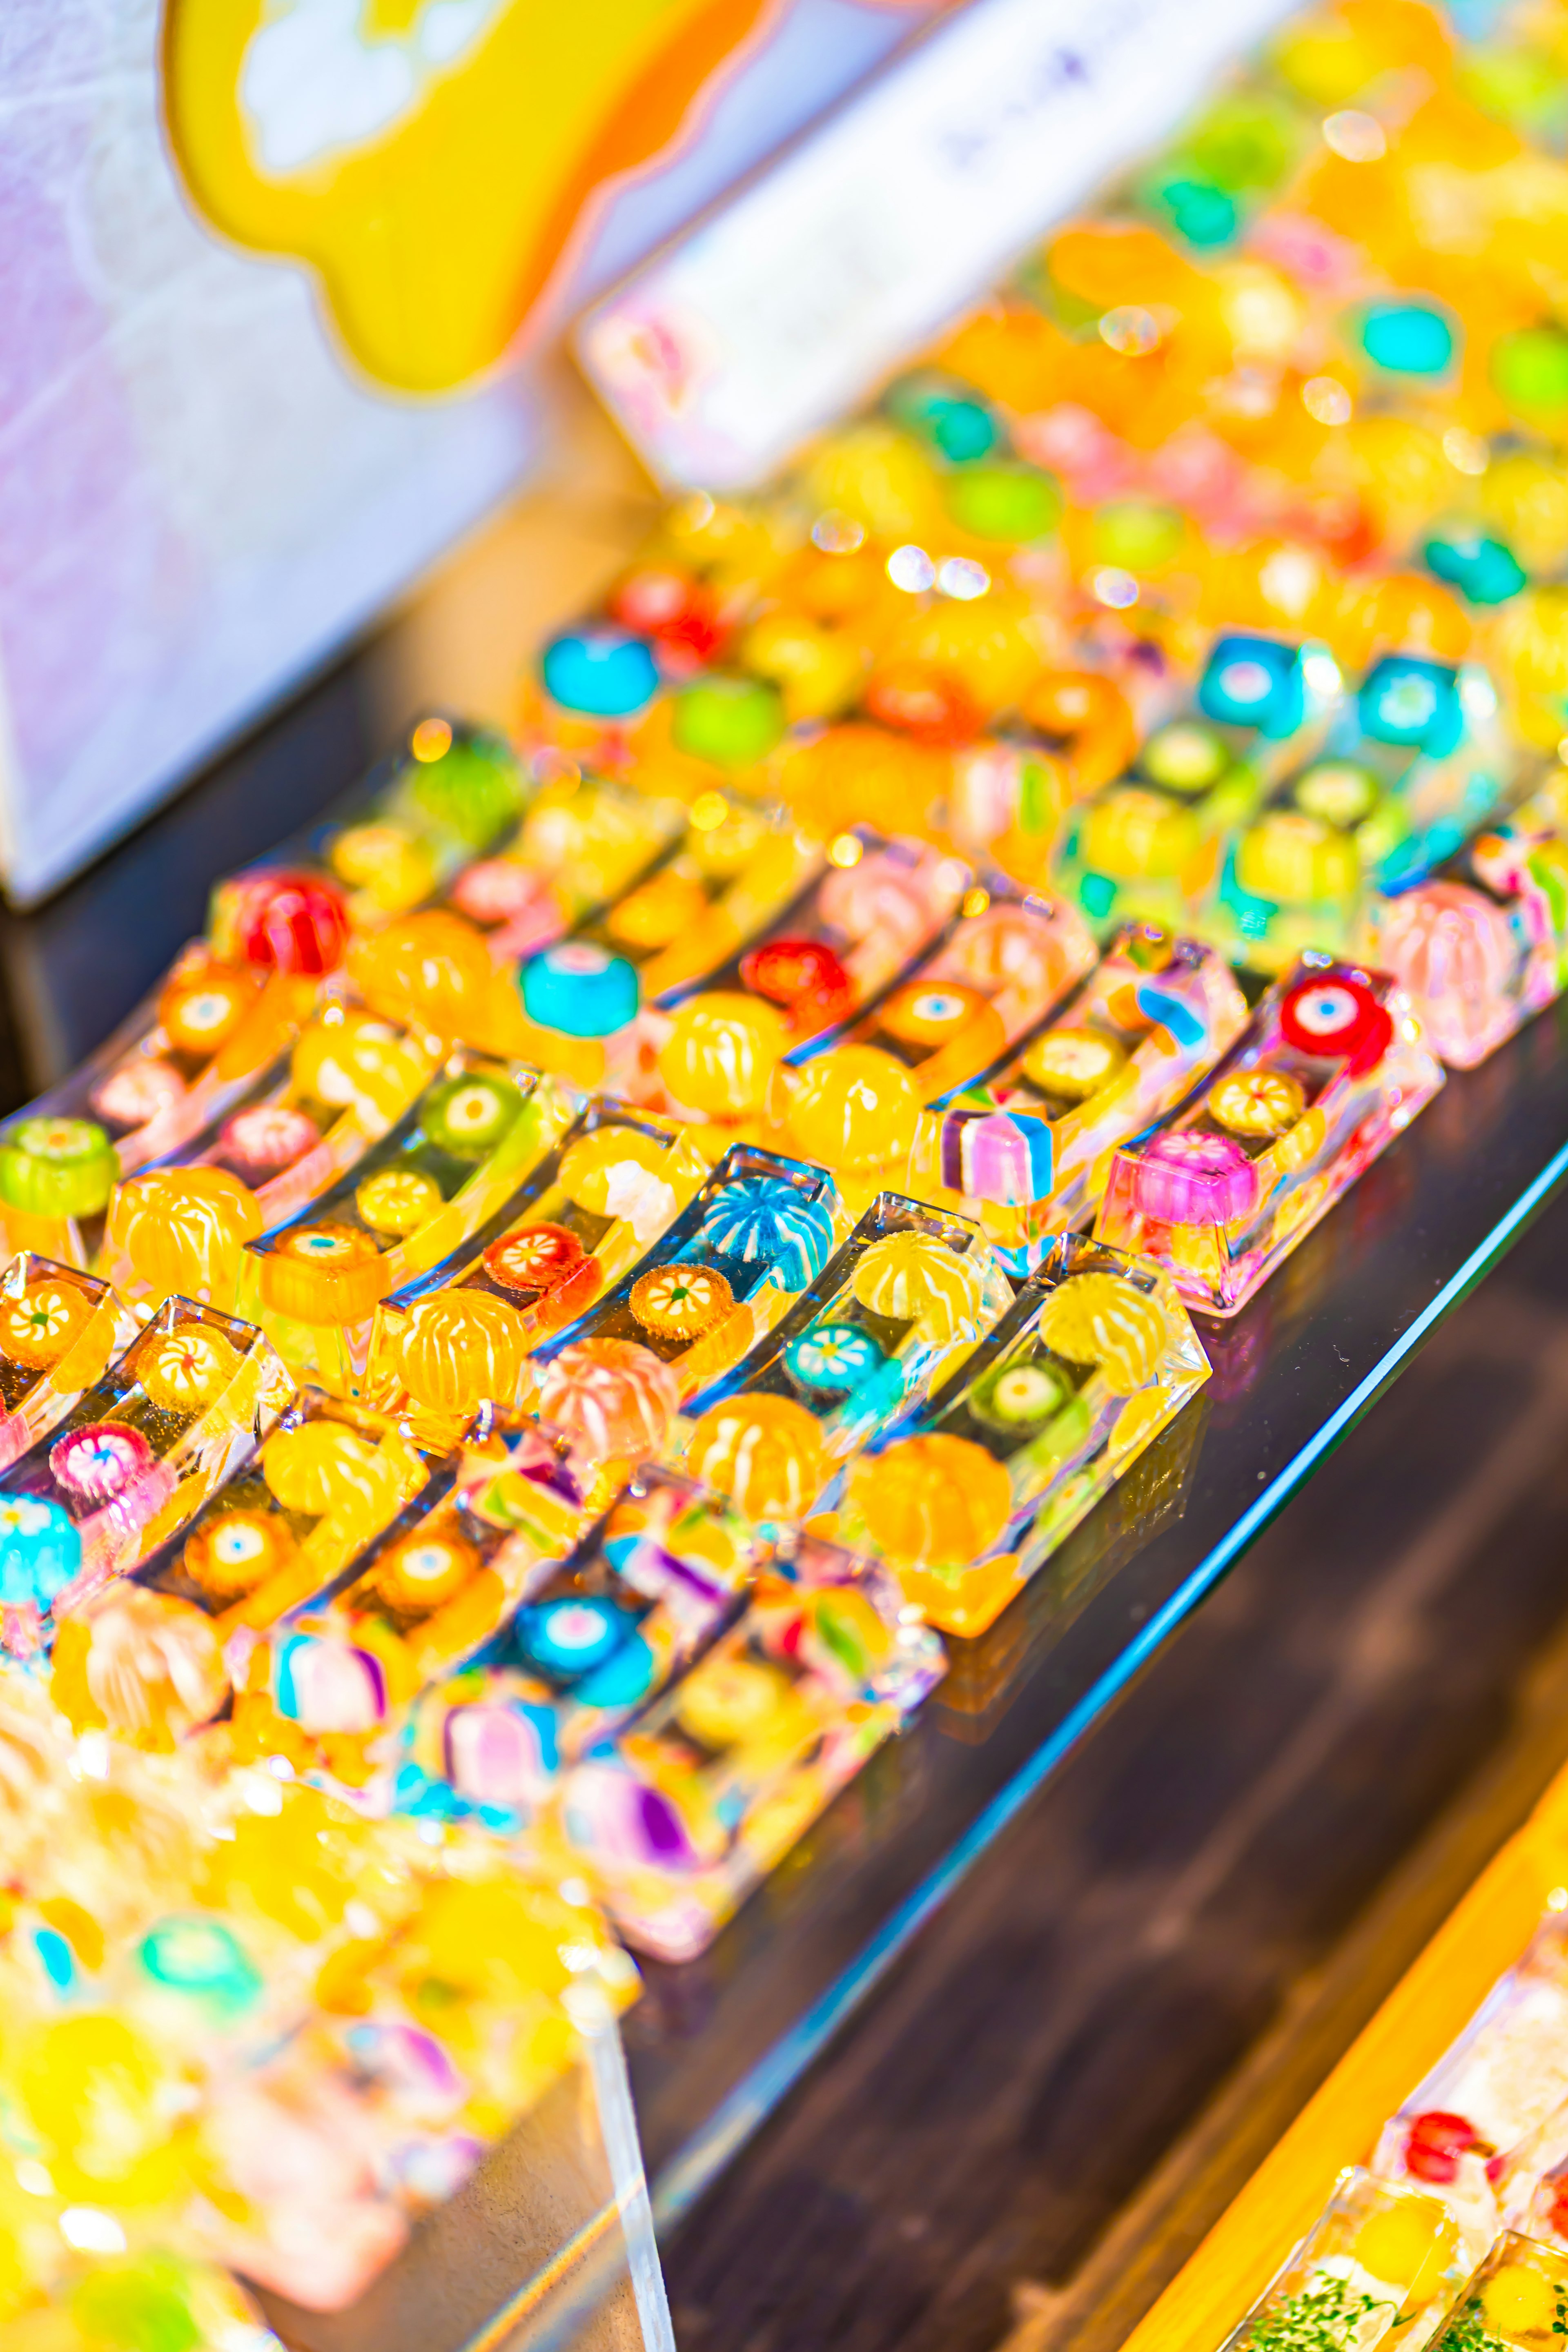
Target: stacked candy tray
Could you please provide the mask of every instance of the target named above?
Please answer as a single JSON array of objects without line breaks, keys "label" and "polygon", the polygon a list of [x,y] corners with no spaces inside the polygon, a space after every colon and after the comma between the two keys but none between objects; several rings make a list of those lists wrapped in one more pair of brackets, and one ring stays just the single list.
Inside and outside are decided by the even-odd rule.
[{"label": "stacked candy tray", "polygon": [[0,1792],[15,1833],[0,1946],[0,2315],[91,2347],[166,2312],[182,2345],[263,2342],[225,2266],[300,2313],[342,2311],[570,2065],[584,1983],[608,2011],[694,1967],[707,2014],[633,2055],[665,2215],[679,2213],[1109,1694],[1223,1569],[1563,1172],[1568,1081],[1549,1009],[1568,980],[1568,340],[1519,250],[1518,221],[1568,218],[1531,30],[1474,49],[1416,0],[1355,0],[1292,26],[1194,125],[765,495],[674,503],[605,608],[543,647],[508,740],[433,714],[344,814],[216,891],[208,931],[93,1062],[0,1132]]}]

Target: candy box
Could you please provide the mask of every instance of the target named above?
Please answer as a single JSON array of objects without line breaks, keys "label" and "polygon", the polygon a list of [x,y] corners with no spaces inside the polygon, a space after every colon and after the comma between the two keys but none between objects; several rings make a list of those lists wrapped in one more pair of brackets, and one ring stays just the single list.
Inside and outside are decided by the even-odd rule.
[{"label": "candy box", "polygon": [[205,1499],[253,1453],[288,1402],[294,1385],[261,1331],[185,1300],[172,1298],[53,1431],[34,1443],[0,1477],[0,1640],[13,1654],[30,1655],[63,1617],[185,1525]]},{"label": "candy box", "polygon": [[53,1653],[52,1695],[78,1733],[96,1727],[147,1748],[168,1748],[221,1714],[234,1685],[244,1686],[250,1655],[269,1627],[322,1591],[406,1508],[452,1482],[457,1464],[432,1464],[401,1425],[309,1388],[299,1392],[250,1463],[216,1491],[190,1527],[62,1625]]},{"label": "candy box", "polygon": [[637,1097],[713,1132],[712,1158],[731,1139],[749,1136],[763,1112],[774,1066],[787,1053],[846,1024],[890,985],[945,929],[974,880],[964,863],[910,838],[887,839],[861,826],[837,835],[828,845],[828,869],[747,947],[704,978],[701,988],[646,1022],[646,1063],[634,1080]]},{"label": "candy box", "polygon": [[1133,919],[1179,927],[1191,920],[1218,870],[1226,836],[1249,816],[1272,779],[1322,741],[1342,689],[1339,667],[1325,647],[1290,644],[1261,635],[1233,634],[1217,639],[1201,676],[1194,709],[1157,728],[1144,742],[1128,775],[1069,811],[1052,871],[1058,885],[1100,930]]},{"label": "candy box", "polygon": [[507,1203],[503,1223],[471,1266],[456,1285],[446,1286],[443,1268],[418,1274],[377,1307],[363,1392],[381,1409],[412,1413],[423,1433],[454,1435],[484,1401],[520,1404],[530,1383],[527,1356],[542,1339],[573,1321],[651,1248],[707,1179],[710,1167],[683,1126],[607,1097],[588,1103]]},{"label": "candy box", "polygon": [[1225,961],[1205,946],[1151,925],[1127,925],[1077,993],[976,1084],[935,1105],[921,1119],[910,1160],[910,1183],[924,1197],[961,1211],[979,1223],[1010,1274],[1019,1278],[1038,1263],[1052,1236],[1085,1220],[1102,1191],[1113,1147],[1172,1108],[1242,1032],[1247,1017],[1246,1003]]},{"label": "candy box", "polygon": [[464,1260],[463,1253],[509,1201],[570,1123],[574,1107],[554,1082],[528,1067],[498,1064],[461,1050],[447,1058],[440,1076],[358,1163],[300,1215],[244,1244],[240,1292],[289,1363],[335,1392],[355,1393],[364,1377],[376,1304],[415,1275]]},{"label": "candy box", "polygon": [[754,1347],[826,1267],[848,1226],[833,1180],[825,1171],[745,1144],[734,1144],[657,1245],[573,1323],[539,1345],[528,1367],[539,1383],[528,1392],[533,1408],[572,1434],[591,1461],[630,1465],[660,1450],[681,1402]]},{"label": "candy box", "polygon": [[1002,1059],[1021,1035],[1035,1027],[1096,961],[1094,945],[1079,917],[1061,902],[994,877],[965,895],[963,915],[938,947],[847,1028],[791,1054],[775,1067],[767,1102],[768,1141],[833,1170],[853,1213],[860,1213],[879,1190],[904,1183],[922,1107],[949,1094]]},{"label": "candy box", "polygon": [[1247,2317],[1227,2340],[1226,2352],[1296,2352],[1296,2347],[1370,2347],[1389,2340],[1416,2347],[1432,2344],[1464,2283],[1466,2267],[1458,2228],[1438,2199],[1414,2189],[1396,2187],[1353,2169],[1342,2174],[1324,2213]]},{"label": "candy box", "polygon": [[879,1436],[849,1465],[838,1489],[835,1532],[846,1547],[886,1559],[909,1599],[942,1631],[967,1636],[984,1632],[1049,1555],[1196,1393],[1211,1370],[1170,1275],[1077,1234],[1059,1238],[994,1328],[912,1414]]},{"label": "candy box", "polygon": [[784,1528],[805,1517],[840,1464],[863,1446],[889,1418],[915,1407],[942,1378],[947,1366],[969,1353],[1011,1305],[1013,1291],[991,1248],[973,1224],[910,1198],[884,1192],[787,1313],[738,1365],[687,1400],[668,1449],[688,1474],[730,1496],[754,1521]]},{"label": "candy box", "polygon": [[459,1457],[316,1598],[285,1616],[256,1649],[235,1704],[233,1747],[241,1759],[282,1754],[300,1770],[319,1770],[344,1790],[365,1790],[407,1707],[422,1687],[474,1654],[552,1566],[570,1558],[593,1514],[586,1498],[588,1472],[563,1436],[535,1423],[481,1413]]},{"label": "candy box", "polygon": [[399,1809],[421,1819],[473,1821],[514,1834],[538,1821],[563,1762],[570,1763],[641,1709],[709,1647],[737,1612],[767,1555],[757,1532],[724,1500],[666,1472],[643,1469],[573,1555],[533,1587],[472,1667],[426,1691],[411,1715],[402,1743],[392,1800]]},{"label": "candy box", "polygon": [[763,1572],[742,1618],[612,1742],[593,1749],[567,1776],[561,1790],[561,1832],[575,1861],[584,1867],[622,1934],[637,1947],[675,1962],[695,1957],[940,1678],[944,1661],[936,1637],[910,1619],[896,1585],[877,1567],[809,1538]]},{"label": "candy box", "polygon": [[1536,824],[1529,812],[1479,833],[1438,875],[1405,891],[1373,899],[1368,911],[1368,954],[1400,982],[1434,1051],[1451,1067],[1474,1067],[1560,992],[1568,978],[1568,853],[1556,832]]},{"label": "candy box", "polygon": [[1097,1239],[1168,1267],[1187,1302],[1209,1314],[1234,1315],[1291,1249],[1437,1090],[1444,1077],[1403,992],[1387,974],[1310,953],[1264,997],[1242,1041],[1198,1097],[1150,1139],[1117,1150],[1095,1228]]},{"label": "candy box", "polygon": [[0,1467],[7,1466],[58,1424],[84,1391],[95,1386],[114,1357],[122,1354],[137,1335],[138,1321],[110,1285],[76,1268],[23,1251],[0,1273]]}]

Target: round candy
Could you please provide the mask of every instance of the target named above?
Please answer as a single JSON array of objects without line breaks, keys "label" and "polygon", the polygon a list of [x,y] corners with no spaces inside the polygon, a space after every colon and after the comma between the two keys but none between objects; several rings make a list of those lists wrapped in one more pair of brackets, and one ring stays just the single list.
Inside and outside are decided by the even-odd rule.
[{"label": "round candy", "polygon": [[372,1498],[377,1491],[375,1470],[377,1453],[374,1443],[341,1423],[323,1418],[274,1430],[259,1451],[261,1473],[269,1492],[283,1509],[316,1517]]},{"label": "round candy", "polygon": [[938,868],[935,875],[917,876],[889,852],[871,852],[847,867],[835,866],[822,883],[818,899],[823,921],[851,940],[880,936],[911,950],[952,908],[952,900],[940,893],[942,873],[963,875],[963,868]]},{"label": "round candy", "polygon": [[1515,970],[1518,949],[1507,914],[1489,898],[1463,884],[1436,879],[1387,901],[1379,915],[1377,957],[1423,1004],[1447,1011],[1444,1000],[1457,998],[1478,1012],[1506,987]]},{"label": "round candy", "polygon": [[187,1538],[181,1557],[184,1572],[199,1589],[219,1601],[229,1602],[253,1591],[290,1562],[298,1550],[292,1535],[281,1517],[265,1509],[229,1507],[202,1520]]},{"label": "round candy", "polygon": [[169,1335],[140,1359],[138,1378],[150,1403],[161,1410],[193,1415],[200,1413],[217,1400],[233,1381],[242,1359],[223,1333],[195,1324]]},{"label": "round candy", "polygon": [[261,1184],[294,1165],[321,1140],[321,1131],[308,1114],[285,1105],[260,1105],[236,1114],[219,1130],[217,1152],[239,1179],[247,1184]]},{"label": "round candy", "polygon": [[765,680],[710,674],[680,692],[675,701],[671,737],[678,751],[728,769],[750,765],[767,756],[785,731],[783,701],[775,687]]},{"label": "round candy", "polygon": [[481,1564],[479,1551],[460,1536],[417,1531],[392,1544],[376,1560],[372,1573],[375,1590],[385,1603],[402,1614],[423,1615],[447,1601],[468,1583]]},{"label": "round candy", "polygon": [[[670,1034],[656,1057],[659,1076],[676,1101],[702,1117],[732,1120],[759,1114],[763,1107],[773,1072],[792,1040],[788,1019],[772,1004],[737,992],[710,992],[694,996],[675,1013]],[[4,1159],[0,1153],[0,1190],[4,1183]]]},{"label": "round candy", "polygon": [[741,974],[745,985],[770,1003],[785,1007],[795,1027],[809,1033],[830,1024],[849,1011],[853,999],[852,982],[840,959],[832,950],[818,940],[786,939],[766,941],[742,957]]},{"label": "round candy", "polygon": [[93,1507],[112,1499],[151,1467],[154,1459],[151,1444],[142,1432],[119,1422],[87,1423],[58,1439],[49,1451],[49,1466],[54,1478],[65,1491]]},{"label": "round candy", "polygon": [[556,904],[548,879],[514,857],[500,856],[478,861],[464,868],[450,889],[451,904],[474,921],[487,926],[512,923],[533,911],[548,922]]},{"label": "round candy", "polygon": [[1181,1130],[1156,1136],[1132,1163],[1132,1194],[1140,1213],[1166,1223],[1229,1225],[1251,1214],[1258,1203],[1260,1181],[1255,1164],[1240,1143],[1228,1135]]},{"label": "round candy", "polygon": [[802,1387],[813,1392],[850,1392],[880,1370],[887,1360],[883,1350],[862,1327],[844,1322],[829,1322],[814,1326],[787,1342],[784,1354],[784,1368]]},{"label": "round candy", "polygon": [[260,1284],[263,1302],[273,1313],[312,1326],[353,1325],[367,1318],[384,1295],[391,1277],[371,1235],[356,1227],[332,1223],[302,1224],[286,1231],[260,1260]]},{"label": "round candy", "polygon": [[709,909],[709,894],[699,877],[670,866],[655,875],[614,905],[605,916],[605,928],[620,945],[646,954],[669,944],[700,922]]},{"label": "round candy", "polygon": [[443,1195],[435,1180],[422,1170],[411,1165],[392,1165],[379,1170],[363,1179],[356,1188],[353,1205],[365,1224],[379,1233],[405,1238],[421,1230],[443,1206]]},{"label": "round candy", "polygon": [[158,1057],[134,1054],[94,1089],[91,1097],[92,1108],[119,1126],[135,1129],[152,1121],[181,1099],[187,1090],[184,1079],[170,1062]]},{"label": "round candy", "polygon": [[513,1643],[523,1660],[552,1675],[577,1678],[609,1659],[626,1641],[631,1622],[627,1613],[610,1601],[588,1596],[565,1596],[522,1606],[515,1614],[512,1631]]},{"label": "round candy", "polygon": [[710,1657],[681,1681],[676,1695],[675,1715],[683,1731],[707,1748],[718,1751],[767,1738],[793,1724],[800,1710],[790,1681],[775,1665],[733,1655]]},{"label": "round candy", "polygon": [[173,1047],[205,1060],[215,1055],[234,1033],[256,1002],[258,985],[247,975],[215,963],[193,974],[172,980],[159,998],[158,1019]]},{"label": "round candy", "polygon": [[1005,1468],[982,1446],[971,1441],[936,1433],[902,1441],[874,1455],[861,1455],[850,1473],[848,1500],[876,1547],[899,1566],[952,1569],[971,1565],[994,1546],[1005,1528],[1014,1509],[1012,1486]]},{"label": "round candy", "polygon": [[262,1211],[245,1183],[226,1170],[198,1167],[142,1173],[125,1181],[113,1202],[108,1227],[110,1240],[123,1250],[136,1274],[160,1298],[172,1295],[214,1300],[231,1292],[238,1276],[243,1244],[261,1232]]},{"label": "round candy", "polygon": [[1360,337],[1363,352],[1374,365],[1391,373],[1427,376],[1440,374],[1449,365],[1455,352],[1455,332],[1443,312],[1424,304],[1384,302],[1371,305],[1363,316]]},{"label": "round candy", "polygon": [[1023,1074],[1043,1092],[1075,1103],[1086,1101],[1110,1083],[1127,1065],[1127,1052],[1114,1038],[1093,1029],[1067,1027],[1050,1031],[1035,1041],[1024,1053],[1021,1064]]},{"label": "round candy", "polygon": [[826,1266],[834,1244],[833,1219],[826,1201],[812,1198],[784,1180],[751,1176],[721,1187],[704,1212],[700,1229],[700,1239],[718,1254],[748,1265],[762,1263],[772,1266],[775,1286],[790,1292],[802,1290]]},{"label": "round candy", "polygon": [[1110,790],[1087,808],[1079,838],[1079,856],[1086,869],[1118,881],[1172,879],[1185,868],[1201,845],[1197,821],[1191,809],[1172,803],[1166,796],[1134,785]]},{"label": "round candy", "polygon": [[1361,823],[1373,809],[1380,794],[1377,779],[1369,769],[1347,761],[1321,761],[1306,769],[1293,785],[1293,797],[1302,812],[1326,824],[1346,830]]},{"label": "round candy", "polygon": [[320,976],[333,971],[342,960],[351,927],[342,893],[317,877],[279,873],[245,878],[237,886],[239,900],[235,934],[239,950],[248,963],[295,974]]},{"label": "round candy", "polygon": [[734,1310],[734,1294],[724,1275],[699,1264],[677,1263],[645,1273],[633,1284],[627,1301],[630,1313],[644,1328],[658,1337],[673,1341],[690,1342],[719,1328]]},{"label": "round candy", "polygon": [[155,1982],[231,2014],[248,2006],[262,1990],[262,1979],[236,1936],[224,1923],[206,1915],[163,1921],[144,1937],[136,1954],[142,1967]]},{"label": "round candy", "polygon": [[578,1277],[588,1260],[581,1239],[566,1227],[547,1221],[521,1227],[489,1245],[481,1260],[490,1278],[504,1288],[528,1294],[549,1292]]},{"label": "round candy", "polygon": [[854,1298],[871,1312],[897,1322],[918,1324],[923,1337],[939,1345],[978,1335],[985,1306],[983,1276],[975,1265],[952,1249],[937,1235],[905,1230],[872,1243],[857,1264],[849,1284]]},{"label": "round candy", "polygon": [[725,634],[710,593],[692,574],[669,567],[649,565],[637,568],[618,582],[606,601],[609,612],[626,628],[652,637],[667,657],[681,654],[690,660],[708,661]]},{"label": "round candy", "polygon": [[458,729],[439,715],[417,721],[409,734],[412,766],[405,772],[411,798],[424,814],[456,835],[467,849],[478,850],[493,839],[521,814],[524,795],[516,759],[500,738],[465,728]]},{"label": "round candy", "polygon": [[528,1333],[516,1309],[502,1299],[481,1290],[462,1287],[434,1291],[412,1307],[397,1341],[397,1364],[405,1386],[416,1402],[447,1412],[472,1412],[486,1399],[510,1404],[517,1395],[526,1361]]},{"label": "round candy", "polygon": [[483,935],[461,917],[445,908],[433,908],[409,916],[356,942],[350,964],[365,1001],[374,1010],[395,1020],[408,1020],[443,1038],[463,1037],[479,1024],[479,1034],[492,1008],[498,973]]},{"label": "round candy", "polygon": [[792,1520],[803,1517],[819,1493],[830,1468],[823,1432],[816,1418],[795,1401],[769,1394],[741,1395],[710,1408],[697,1423],[686,1449],[686,1466],[692,1476],[731,1496],[742,1511],[758,1520]]},{"label": "round candy", "polygon": [[990,1368],[969,1390],[965,1402],[972,1417],[1017,1440],[1035,1432],[1053,1419],[1071,1396],[1071,1386],[1059,1369],[1042,1357],[1015,1357]]},{"label": "round candy", "polygon": [[1496,538],[1469,532],[1461,532],[1428,541],[1423,551],[1427,565],[1436,577],[1454,587],[1471,604],[1487,606],[1506,603],[1528,586],[1528,575],[1510,548]]},{"label": "round candy", "polygon": [[364,893],[378,915],[392,915],[415,907],[433,893],[437,881],[434,849],[428,842],[413,837],[403,826],[393,824],[367,824],[345,827],[331,839],[328,856],[332,871],[339,878]]},{"label": "round candy", "polygon": [[1321,979],[1300,982],[1287,993],[1280,1006],[1279,1030],[1287,1044],[1303,1054],[1345,1059],[1352,1073],[1359,1074],[1373,1068],[1393,1042],[1393,1020],[1363,981],[1341,971]]},{"label": "round candy", "polygon": [[80,1335],[97,1309],[88,1294],[68,1283],[45,1277],[29,1283],[19,1297],[0,1301],[0,1354],[29,1370],[44,1370],[58,1362]]},{"label": "round candy", "polygon": [[522,1110],[522,1094],[509,1080],[483,1074],[470,1074],[450,1079],[432,1089],[423,1107],[421,1124],[426,1137],[434,1147],[464,1160],[476,1161],[487,1156],[511,1129]]},{"label": "round candy", "polygon": [[1165,1313],[1158,1301],[1118,1276],[1105,1272],[1088,1272],[1068,1277],[1049,1294],[1035,1328],[1039,1342],[1070,1362],[1098,1366],[1112,1395],[1128,1395],[1152,1379],[1170,1336]]},{"label": "round candy", "polygon": [[1217,782],[1232,762],[1224,739],[1215,730],[1192,720],[1175,720],[1155,730],[1145,744],[1139,762],[1146,777],[1168,789],[1190,794],[1205,792]]},{"label": "round candy", "polygon": [[636,966],[590,941],[565,941],[532,956],[521,969],[520,982],[524,1010],[531,1021],[577,1038],[603,1038],[621,1030],[636,1017],[641,999]]},{"label": "round candy", "polygon": [[645,1189],[639,1179],[658,1175],[667,1161],[670,1147],[667,1138],[626,1126],[607,1124],[574,1139],[562,1154],[557,1181],[571,1201],[595,1216],[625,1215],[625,1208],[612,1204],[628,1192],[637,1196]]},{"label": "round candy", "polygon": [[1298,810],[1273,810],[1243,834],[1236,854],[1236,876],[1243,891],[1283,905],[1347,904],[1353,899],[1361,879],[1360,856],[1353,838]]},{"label": "round candy", "polygon": [[869,716],[924,744],[951,748],[972,741],[981,730],[984,716],[962,683],[916,662],[891,663],[876,672],[864,695],[864,707]]},{"label": "round candy", "polygon": [[976,463],[964,466],[946,479],[942,499],[953,523],[977,539],[1004,542],[1022,542],[1038,540],[1054,531],[1062,508],[1060,495],[1050,476],[1024,465]]},{"label": "round candy", "polygon": [[1299,1080],[1286,1073],[1260,1067],[1224,1077],[1211,1089],[1205,1105],[1207,1114],[1231,1133],[1252,1139],[1273,1140],[1295,1124],[1306,1108],[1305,1092]]},{"label": "round candy", "polygon": [[[216,1716],[229,1696],[230,1683],[216,1634],[205,1612],[190,1602],[121,1581],[97,1603],[81,1625],[87,1640],[84,1671],[87,1693],[111,1731],[142,1744],[166,1748]],[[69,1662],[57,1652],[57,1673]]]},{"label": "round candy", "polygon": [[654,656],[645,639],[624,629],[601,626],[564,632],[549,642],[541,656],[541,672],[546,693],[564,709],[600,718],[627,718],[643,708],[658,691],[660,677]]},{"label": "round candy", "polygon": [[916,982],[897,990],[885,1001],[878,1014],[879,1026],[901,1044],[932,1054],[962,1039],[969,1043],[975,1069],[994,1059],[1006,1044],[1006,1033],[1000,1015],[980,992],[953,982]]},{"label": "round candy", "polygon": [[789,1140],[805,1159],[830,1167],[850,1169],[873,1167],[906,1156],[914,1141],[921,1107],[921,1090],[907,1066],[889,1053],[874,1046],[851,1045],[838,1047],[805,1065],[791,1088],[784,1115]]},{"label": "round candy", "polygon": [[656,1455],[662,1448],[679,1405],[679,1386],[673,1370],[647,1349],[629,1341],[593,1338],[570,1344],[544,1368],[537,1405],[540,1417],[582,1441],[596,1462]]},{"label": "round candy", "polygon": [[1002,904],[967,919],[953,937],[946,954],[951,966],[962,981],[988,999],[1005,987],[1037,996],[1055,995],[1071,976],[1068,949],[1059,930],[1030,911]]},{"label": "round candy", "polygon": [[15,1607],[30,1603],[43,1610],[73,1578],[81,1565],[81,1538],[68,1511],[58,1503],[32,1496],[0,1496],[0,1602]]},{"label": "round candy", "polygon": [[399,1027],[365,1013],[333,1006],[303,1031],[293,1053],[291,1070],[293,1087],[301,1096],[336,1108],[363,1103],[387,1120],[400,1113],[428,1074],[427,1055]]},{"label": "round candy", "polygon": [[36,1216],[83,1218],[104,1208],[119,1173],[119,1163],[106,1130],[90,1120],[41,1115],[23,1119],[6,1132],[0,1149],[0,1201],[6,1206]]}]

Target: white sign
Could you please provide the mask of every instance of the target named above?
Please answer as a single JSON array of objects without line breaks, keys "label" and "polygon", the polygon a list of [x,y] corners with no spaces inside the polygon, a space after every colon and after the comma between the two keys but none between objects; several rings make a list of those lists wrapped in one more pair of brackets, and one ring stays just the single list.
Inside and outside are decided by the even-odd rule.
[{"label": "white sign", "polygon": [[579,323],[575,345],[590,378],[656,474],[668,484],[736,489],[764,479],[800,442],[849,407],[1114,168],[1159,139],[1201,95],[1217,67],[1288,12],[1280,0],[972,0],[736,197],[628,278]]}]

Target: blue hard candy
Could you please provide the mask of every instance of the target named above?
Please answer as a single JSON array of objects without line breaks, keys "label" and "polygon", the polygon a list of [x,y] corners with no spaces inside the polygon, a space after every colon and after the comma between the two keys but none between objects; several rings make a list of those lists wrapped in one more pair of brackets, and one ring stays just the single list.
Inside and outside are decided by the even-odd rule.
[{"label": "blue hard candy", "polygon": [[561,707],[595,718],[626,718],[644,708],[658,688],[659,676],[654,655],[645,639],[613,626],[597,626],[561,634],[547,645],[542,657],[542,675],[546,692]]},{"label": "blue hard candy", "polygon": [[81,1538],[67,1510],[58,1503],[35,1496],[0,1497],[0,1603],[17,1606],[30,1603],[45,1609],[77,1573],[81,1564]]},{"label": "blue hard candy", "polygon": [[641,994],[636,968],[627,961],[591,943],[566,941],[541,951],[521,967],[521,986],[524,1010],[531,1020],[571,1036],[591,1038],[607,1036],[626,1026],[637,1013]]}]

